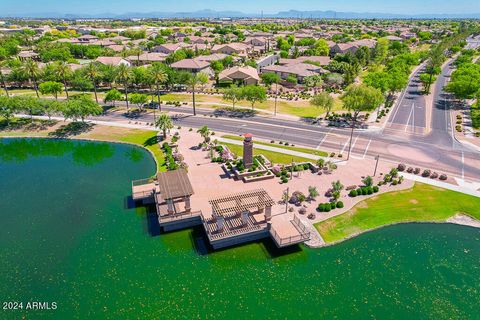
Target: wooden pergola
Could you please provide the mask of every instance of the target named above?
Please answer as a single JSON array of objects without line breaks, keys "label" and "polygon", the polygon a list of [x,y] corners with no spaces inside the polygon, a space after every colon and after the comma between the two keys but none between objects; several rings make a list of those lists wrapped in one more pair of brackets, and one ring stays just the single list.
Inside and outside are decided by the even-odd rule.
[{"label": "wooden pergola", "polygon": [[212,206],[212,211],[215,216],[220,217],[230,217],[247,212],[252,213],[258,211],[262,212],[266,208],[269,214],[271,212],[271,208],[275,203],[274,201],[265,190],[261,189],[246,191],[228,195],[209,200],[209,202]]},{"label": "wooden pergola", "polygon": [[188,177],[186,170],[182,169],[178,169],[173,171],[161,172],[157,174],[157,178],[159,191],[156,195],[156,200],[158,204],[163,203],[161,202],[166,201],[168,209],[167,209],[169,214],[172,214],[176,211],[174,205],[174,201],[177,199],[181,199],[185,204],[185,211],[190,213],[190,196],[194,193],[193,188]]}]

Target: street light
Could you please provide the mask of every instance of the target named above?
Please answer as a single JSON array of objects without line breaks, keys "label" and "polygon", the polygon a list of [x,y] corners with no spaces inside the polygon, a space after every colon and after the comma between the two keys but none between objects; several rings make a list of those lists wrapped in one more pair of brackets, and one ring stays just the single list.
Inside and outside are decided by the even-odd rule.
[{"label": "street light", "polygon": [[373,176],[377,175],[376,174],[377,169],[380,156],[381,155],[378,155],[375,157],[376,163]]}]

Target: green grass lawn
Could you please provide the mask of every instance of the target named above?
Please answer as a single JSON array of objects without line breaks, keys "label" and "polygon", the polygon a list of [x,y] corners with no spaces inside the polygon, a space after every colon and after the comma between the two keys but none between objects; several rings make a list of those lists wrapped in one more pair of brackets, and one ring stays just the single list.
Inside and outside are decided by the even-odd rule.
[{"label": "green grass lawn", "polygon": [[[283,101],[279,100],[277,103],[277,111],[280,113],[294,115],[300,117],[315,118],[325,113],[325,110],[310,105],[309,101],[302,100],[298,101]],[[196,94],[196,101],[206,103],[220,103],[228,105],[232,105],[230,102],[223,100],[222,96],[216,95]],[[174,101],[187,102],[191,103],[192,99],[192,94],[187,94],[170,93],[161,96],[161,101]],[[255,110],[267,110],[273,112],[275,108],[274,100],[267,100],[267,101],[255,104]],[[343,106],[342,101],[338,98],[334,98],[334,106],[332,111],[341,111]],[[250,108],[250,102],[243,100],[236,103],[239,106]],[[212,105],[212,106],[201,105],[201,107],[209,107],[218,108],[219,106]],[[156,96],[151,98],[156,102]]]},{"label": "green grass lawn", "polygon": [[[254,140],[254,144],[264,145],[274,147],[281,149],[285,149],[304,153],[309,154],[321,156],[328,156],[328,153],[326,152],[310,148],[297,147],[293,146],[286,146],[284,145],[265,142]],[[222,138],[224,138],[234,140],[242,141],[245,139],[244,138],[240,136],[230,135],[223,135]]]},{"label": "green grass lawn", "polygon": [[480,219],[480,198],[420,183],[416,183],[413,188],[406,190],[382,194],[361,202],[346,213],[318,223],[315,226],[325,241],[329,243],[344,239],[354,234],[386,225],[395,223],[406,222],[442,222],[458,213],[469,215],[476,219]]},{"label": "green grass lawn", "polygon": [[[163,152],[160,147],[157,141],[157,132],[137,129],[133,129],[136,131],[132,131],[123,135],[116,136],[112,136],[113,140],[131,143],[142,146],[151,151],[157,162],[157,169],[160,173],[166,171],[165,157]],[[91,136],[95,137],[95,133]]]},{"label": "green grass lawn", "polygon": [[[313,160],[309,159],[275,152],[254,148],[254,155],[263,154],[267,158],[273,163],[280,164],[290,164],[292,161],[297,162],[307,162],[307,161],[311,162]],[[243,146],[239,145],[221,142],[223,143],[219,143],[226,146],[234,153],[239,156],[243,156]]]}]

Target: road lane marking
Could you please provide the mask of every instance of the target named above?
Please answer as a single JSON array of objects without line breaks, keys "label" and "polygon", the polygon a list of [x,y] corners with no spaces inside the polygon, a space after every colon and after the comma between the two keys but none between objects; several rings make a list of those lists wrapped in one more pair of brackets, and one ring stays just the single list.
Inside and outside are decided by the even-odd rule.
[{"label": "road lane marking", "polygon": [[355,145],[360,135],[357,135],[357,136],[354,141],[351,147],[351,151],[353,152]]},{"label": "road lane marking", "polygon": [[367,153],[370,145],[372,141],[373,136],[372,138],[371,136],[364,152],[362,159],[365,159]]},{"label": "road lane marking", "polygon": [[344,154],[343,153],[348,144],[350,139],[347,139],[347,140],[344,145],[341,151],[340,150],[340,154]]},{"label": "road lane marking", "polygon": [[316,149],[319,150],[321,145],[323,144],[326,139],[328,134],[330,134],[330,132],[331,132],[333,128],[331,128],[328,130],[329,131],[325,133],[324,136],[321,141],[318,145]]},{"label": "road lane marking", "polygon": [[412,107],[408,118],[406,123],[405,126],[404,132],[407,132],[408,127],[410,122],[410,118],[411,119],[414,108],[414,103],[412,103]]}]

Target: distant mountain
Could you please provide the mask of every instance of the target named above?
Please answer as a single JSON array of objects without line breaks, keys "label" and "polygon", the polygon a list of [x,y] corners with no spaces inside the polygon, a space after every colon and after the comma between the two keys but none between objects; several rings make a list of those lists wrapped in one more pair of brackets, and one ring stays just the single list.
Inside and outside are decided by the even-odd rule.
[{"label": "distant mountain", "polygon": [[243,18],[252,17],[257,18],[261,17],[270,18],[308,18],[317,19],[321,18],[334,19],[417,19],[425,18],[436,19],[458,19],[462,18],[475,19],[480,19],[480,13],[469,13],[459,14],[455,13],[435,14],[404,14],[382,13],[360,12],[315,11],[301,11],[295,10],[283,11],[271,14],[251,13],[246,13],[238,11],[218,11],[206,9],[197,11],[187,12],[129,12],[121,14],[108,13],[90,14],[80,14],[49,12],[40,13],[10,14],[0,14],[6,18],[12,17],[35,18],[61,18],[65,19],[98,18],[123,19],[136,18],[182,18],[186,19],[191,18],[204,18],[208,19],[219,18]]}]

